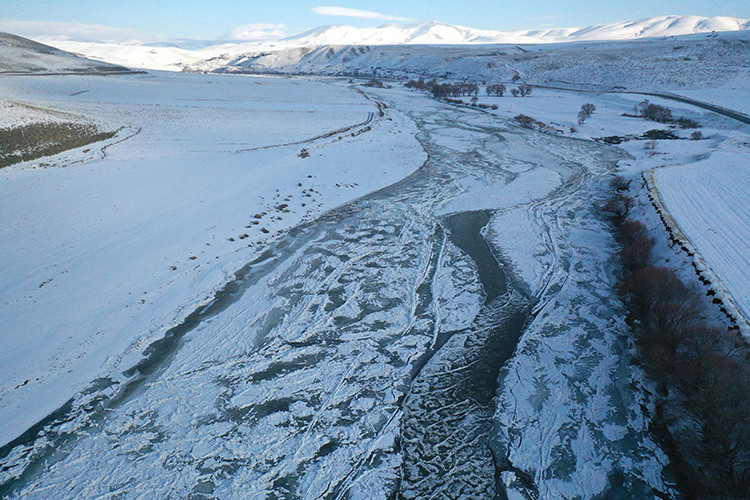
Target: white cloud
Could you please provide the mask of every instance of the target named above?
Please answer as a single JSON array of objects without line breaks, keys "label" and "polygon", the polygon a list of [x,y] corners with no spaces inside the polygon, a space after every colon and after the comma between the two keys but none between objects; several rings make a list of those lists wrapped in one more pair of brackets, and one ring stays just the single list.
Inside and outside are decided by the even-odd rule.
[{"label": "white cloud", "polygon": [[77,23],[53,22],[24,21],[5,18],[0,18],[0,31],[22,36],[34,38],[81,41],[102,42],[119,42],[142,38],[142,34],[134,29],[91,24]]},{"label": "white cloud", "polygon": [[286,36],[286,26],[282,24],[253,23],[236,27],[222,37],[229,40],[242,41],[271,41],[278,40]]},{"label": "white cloud", "polygon": [[332,6],[319,6],[312,9],[315,14],[329,16],[348,17],[381,20],[388,21],[407,22],[412,21],[412,19],[387,15],[380,13],[371,11]]}]

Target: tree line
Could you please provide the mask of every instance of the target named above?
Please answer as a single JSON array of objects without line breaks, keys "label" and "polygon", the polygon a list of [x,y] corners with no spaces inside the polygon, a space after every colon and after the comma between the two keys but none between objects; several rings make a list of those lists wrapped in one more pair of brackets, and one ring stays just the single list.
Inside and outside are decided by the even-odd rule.
[{"label": "tree line", "polygon": [[[479,92],[479,86],[473,83],[440,83],[435,79],[426,81],[423,77],[417,80],[411,79],[405,83],[405,87],[415,89],[429,91],[435,98],[440,98],[468,96],[477,96]],[[502,97],[507,90],[504,84],[488,84],[485,88],[487,95]],[[515,88],[511,89],[510,92],[514,97],[519,96],[524,97],[532,93],[532,88],[530,85],[522,84]]]}]

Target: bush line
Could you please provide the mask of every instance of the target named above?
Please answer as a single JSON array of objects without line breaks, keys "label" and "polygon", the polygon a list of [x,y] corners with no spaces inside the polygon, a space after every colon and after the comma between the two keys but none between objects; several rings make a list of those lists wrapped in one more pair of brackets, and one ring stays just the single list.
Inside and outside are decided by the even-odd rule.
[{"label": "bush line", "polygon": [[697,287],[684,283],[672,269],[654,264],[654,241],[644,223],[628,218],[635,201],[627,194],[629,183],[618,176],[613,183],[615,195],[602,207],[613,227],[620,249],[619,253],[622,269],[617,285],[617,291],[628,311],[626,321],[632,331],[640,363],[648,376],[656,382],[655,414],[651,416],[655,434],[660,437],[673,463],[678,486],[685,498],[750,498],[750,368],[747,362],[750,358],[750,349],[734,329],[712,326],[705,319],[704,302]]}]

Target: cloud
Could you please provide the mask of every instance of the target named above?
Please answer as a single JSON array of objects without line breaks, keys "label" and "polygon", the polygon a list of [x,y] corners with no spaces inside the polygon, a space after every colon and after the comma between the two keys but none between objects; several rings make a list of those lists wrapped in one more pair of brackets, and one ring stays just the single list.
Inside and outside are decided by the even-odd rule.
[{"label": "cloud", "polygon": [[286,36],[286,26],[282,24],[253,23],[236,27],[227,33],[223,38],[228,40],[239,41],[271,41],[278,40]]},{"label": "cloud", "polygon": [[371,11],[332,6],[319,6],[312,9],[315,14],[327,16],[347,17],[378,20],[402,22],[414,21],[412,19],[387,15],[380,13]]},{"label": "cloud", "polygon": [[61,40],[100,42],[119,42],[142,38],[142,33],[133,29],[92,24],[76,23],[26,21],[4,18],[0,18],[0,31],[27,37]]}]

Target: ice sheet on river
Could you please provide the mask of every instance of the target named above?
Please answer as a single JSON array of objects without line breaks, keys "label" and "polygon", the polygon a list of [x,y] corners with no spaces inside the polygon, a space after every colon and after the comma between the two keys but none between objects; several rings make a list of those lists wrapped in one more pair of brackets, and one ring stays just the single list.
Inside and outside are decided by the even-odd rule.
[{"label": "ice sheet on river", "polygon": [[529,143],[555,157],[560,165],[567,165],[570,170],[562,187],[546,200],[510,214],[532,223],[540,237],[517,248],[504,237],[522,232],[517,226],[511,233],[498,225],[510,222],[509,214],[499,215],[490,232],[500,249],[522,268],[521,276],[527,278],[538,302],[533,317],[517,347],[516,354],[502,370],[495,419],[495,444],[501,464],[507,467],[501,476],[509,491],[520,495],[539,494],[540,498],[648,497],[658,491],[673,495],[662,477],[662,470],[668,459],[649,435],[647,417],[643,414],[639,375],[630,364],[633,354],[621,304],[612,290],[612,253],[615,246],[605,225],[595,214],[607,196],[606,175],[615,158],[611,152],[588,144],[531,137]]},{"label": "ice sheet on river", "polygon": [[[537,490],[546,497],[602,494],[619,477],[625,478],[620,494],[641,494],[651,486],[661,488],[661,453],[649,438],[637,407],[638,391],[632,388],[623,324],[610,319],[620,312],[607,282],[608,230],[592,214],[592,196],[604,181],[612,162],[602,147],[510,129],[488,115],[453,108],[394,89],[379,96],[415,119],[430,160],[415,174],[396,185],[349,204],[290,232],[245,270],[224,308],[205,318],[178,340],[174,350],[125,398],[102,410],[82,409],[26,447],[19,447],[5,458],[5,477],[17,494],[30,498],[113,496],[136,497],[146,490],[151,497],[241,498],[386,498],[396,493],[413,498],[427,491],[451,497],[463,494],[492,495],[495,464],[504,470],[500,479],[524,478],[527,490]],[[478,265],[450,239],[438,214],[457,210],[448,203],[490,186],[511,185],[526,174],[560,180],[531,195],[498,200],[500,213],[528,213],[528,230],[514,233],[539,249],[538,283],[519,284],[526,274],[512,273],[519,286],[492,298],[481,284]],[[500,368],[487,361],[486,354],[497,352],[498,326],[536,300],[536,315],[503,373],[496,408],[488,394],[454,390],[476,379],[462,373],[484,373],[483,384],[493,388]],[[495,227],[486,230],[496,254],[522,266],[515,243]],[[443,137],[461,128],[461,149],[448,147]],[[434,433],[447,437],[433,444],[413,438]],[[461,429],[457,437],[446,432],[446,419]],[[512,352],[516,340],[501,347]]]}]

